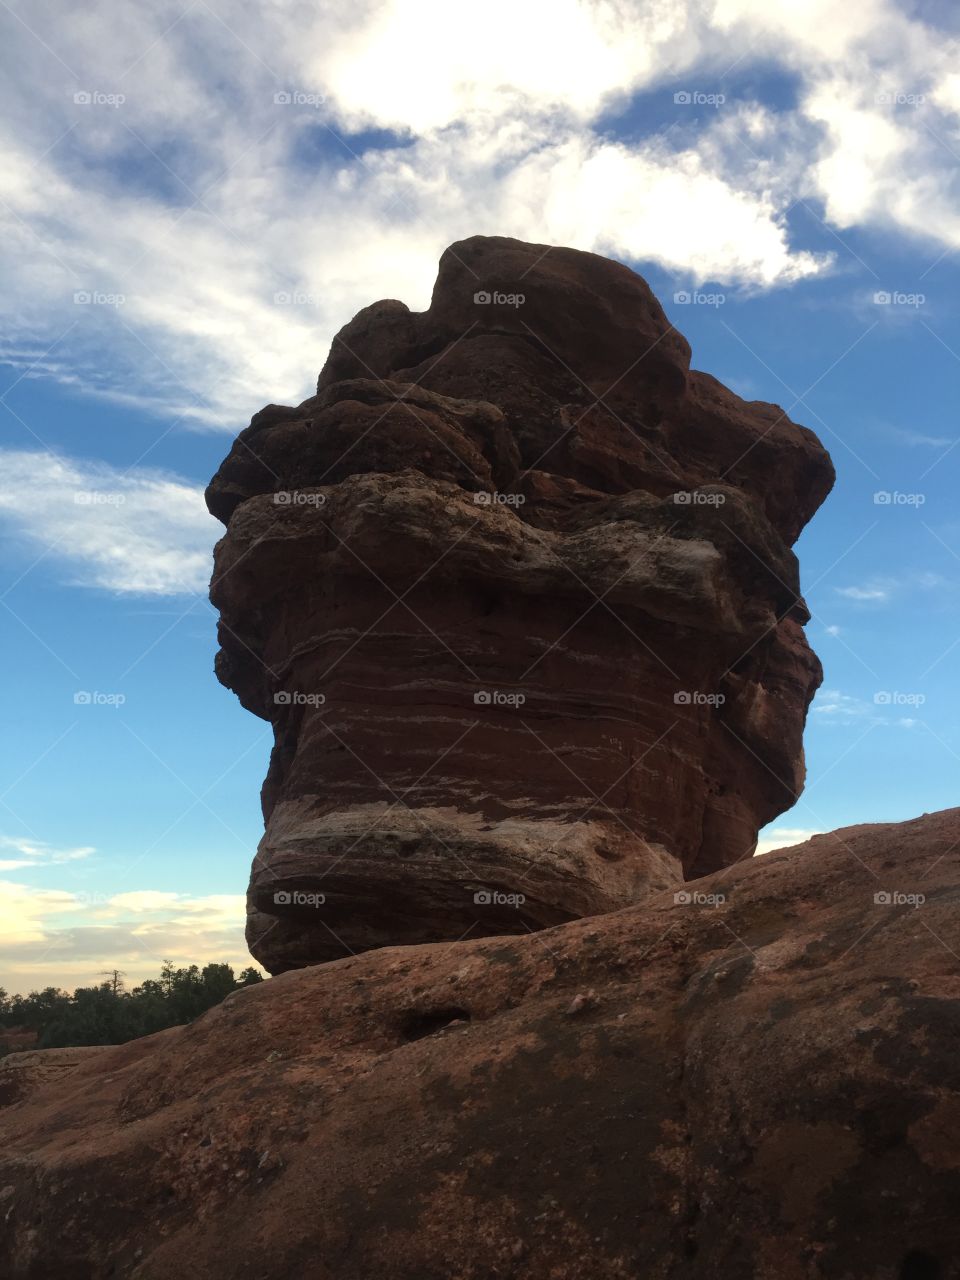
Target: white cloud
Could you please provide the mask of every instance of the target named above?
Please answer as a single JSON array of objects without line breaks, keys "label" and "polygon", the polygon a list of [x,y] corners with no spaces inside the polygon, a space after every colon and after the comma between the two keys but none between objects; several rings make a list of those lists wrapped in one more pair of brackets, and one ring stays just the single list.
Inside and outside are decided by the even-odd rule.
[{"label": "white cloud", "polygon": [[891,719],[887,714],[891,707],[903,705],[923,705],[923,698],[916,702],[917,695],[888,690],[876,690],[869,701],[834,689],[820,688],[811,705],[811,713],[821,724],[846,726],[858,723],[865,724],[870,728],[877,726],[911,728],[922,722],[917,719],[907,717]]},{"label": "white cloud", "polygon": [[951,447],[957,443],[956,438],[937,436],[905,428],[891,427],[887,429],[887,433],[901,442],[910,446],[916,446],[938,448],[944,448]]},{"label": "white cloud", "polygon": [[854,586],[833,588],[836,593],[845,598],[860,602],[872,602],[883,603],[889,601],[891,592],[889,587],[874,585]]},{"label": "white cloud", "polygon": [[793,846],[804,842],[816,835],[822,833],[822,828],[799,828],[777,827],[765,827],[760,835],[755,853],[755,857],[767,853],[773,850]]},{"label": "white cloud", "polygon": [[840,723],[849,723],[854,720],[875,714],[875,706],[852,695],[846,694],[838,690],[821,688],[817,693],[811,706],[811,714],[822,720]]},{"label": "white cloud", "polygon": [[833,588],[836,594],[846,599],[861,603],[886,604],[897,594],[909,589],[938,590],[947,585],[947,580],[942,575],[935,572],[918,570],[906,578],[876,577],[862,584]]},{"label": "white cloud", "polygon": [[[822,201],[835,225],[880,224],[959,245],[955,165],[930,132],[956,129],[956,41],[879,0],[838,11],[829,0],[773,7],[755,0],[664,0],[653,6],[618,0],[493,0],[472,15],[467,39],[459,11],[444,0],[377,0],[318,8],[301,0],[277,0],[267,8],[241,0],[224,13],[163,0],[123,15],[95,0],[81,12],[34,0],[27,29],[11,24],[12,101],[2,186],[7,318],[21,337],[4,354],[19,375],[49,377],[199,422],[236,427],[267,399],[295,401],[307,395],[334,331],[362,305],[387,295],[425,306],[437,256],[451,240],[480,231],[572,244],[735,286],[784,284],[823,270],[830,262],[793,246],[784,217],[797,197]],[[718,110],[673,106],[677,86],[709,92],[732,83],[726,71],[771,61],[799,86],[796,107],[730,100]],[[638,93],[660,95],[667,126],[660,135],[618,140],[611,120]],[[349,131],[374,127],[399,131],[406,146],[368,147]],[[910,109],[876,101],[884,87],[930,99]],[[124,295],[122,305],[73,304],[76,291]],[[76,91],[126,97],[120,106],[72,101]],[[274,102],[278,90],[326,99],[318,105]],[[276,303],[282,293],[308,295],[307,305]]]},{"label": "white cloud", "polygon": [[29,545],[31,553],[44,552],[71,567],[71,583],[123,593],[163,595],[206,591],[212,567],[212,547],[221,527],[206,511],[201,487],[162,472],[144,468],[121,469],[101,463],[49,453],[0,449],[4,483],[0,496],[0,519]]},{"label": "white cloud", "polygon": [[238,971],[252,963],[244,943],[245,901],[241,894],[191,895],[143,889],[111,895],[36,888],[6,879],[0,883],[0,985],[12,993],[46,985],[59,985],[68,989],[101,981],[101,971],[118,968],[124,971],[129,986],[158,974],[162,960],[169,958],[177,965],[200,964],[216,961],[230,963]]},{"label": "white cloud", "polygon": [[82,846],[60,849],[50,846],[44,842],[15,837],[0,836],[0,851],[11,851],[19,856],[12,858],[0,858],[0,871],[8,871],[28,867],[32,868],[66,863],[87,858],[96,851],[94,846]]}]

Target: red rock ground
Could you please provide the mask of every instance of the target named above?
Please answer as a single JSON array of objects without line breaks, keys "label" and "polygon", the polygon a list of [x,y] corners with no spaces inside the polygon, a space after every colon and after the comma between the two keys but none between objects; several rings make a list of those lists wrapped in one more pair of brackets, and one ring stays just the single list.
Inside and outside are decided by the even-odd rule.
[{"label": "red rock ground", "polygon": [[669,1280],[943,1280],[960,1275],[960,922],[960,808],[899,824],[851,827],[686,884],[695,901],[677,903],[672,889],[638,906],[525,936],[382,950],[287,974],[237,993],[193,1024],[41,1071],[34,1053],[0,1061],[0,1274],[13,1280]]}]

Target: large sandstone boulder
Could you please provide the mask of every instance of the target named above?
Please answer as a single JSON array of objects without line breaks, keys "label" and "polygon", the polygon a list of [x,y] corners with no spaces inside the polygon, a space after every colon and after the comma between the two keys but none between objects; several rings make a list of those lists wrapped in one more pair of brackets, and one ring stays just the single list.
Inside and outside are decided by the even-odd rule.
[{"label": "large sandstone boulder", "polygon": [[752,854],[758,828],[792,805],[803,784],[802,728],[821,670],[801,630],[807,618],[791,544],[831,487],[833,468],[817,438],[774,405],[745,402],[689,365],[689,350],[642,279],[623,265],[576,251],[479,236],[446,250],[429,310],[417,315],[395,300],[367,306],[337,336],[313,397],[297,408],[269,406],[241,433],[208,490],[209,509],[226,522],[210,594],[221,614],[218,674],[248,709],[274,723],[275,745],[263,794],[266,829],[250,878],[248,940],[254,955],[273,973],[379,946],[525,932],[621,907]]},{"label": "large sandstone boulder", "polygon": [[683,1280],[951,1280],[960,1274],[960,927],[960,809],[897,825],[853,827],[737,865],[622,911],[521,937],[381,950],[292,973],[242,990],[192,1024],[87,1057],[57,1080],[34,1074],[34,1092],[0,1111],[0,1275],[11,1280]]}]

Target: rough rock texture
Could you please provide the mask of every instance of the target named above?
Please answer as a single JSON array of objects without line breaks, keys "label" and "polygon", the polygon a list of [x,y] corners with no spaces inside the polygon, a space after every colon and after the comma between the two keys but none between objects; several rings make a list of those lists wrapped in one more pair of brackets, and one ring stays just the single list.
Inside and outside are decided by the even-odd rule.
[{"label": "rough rock texture", "polygon": [[806,643],[793,542],[832,485],[833,467],[816,437],[772,404],[747,403],[689,364],[690,350],[641,278],[621,264],[577,251],[477,237],[445,252],[429,310],[417,315],[395,300],[366,307],[337,336],[313,397],[297,408],[268,405],[241,434],[208,490],[208,505],[229,527],[218,547],[211,597],[221,612],[219,675],[250,710],[274,723],[276,743],[263,793],[266,827],[250,885],[248,939],[254,955],[273,973],[376,946],[521,932],[612,909],[751,855],[758,828],[791,805],[803,785],[802,727],[821,669]]},{"label": "rough rock texture", "polygon": [[695,901],[675,903],[672,889],[630,909],[527,936],[383,950],[291,973],[237,993],[193,1024],[102,1052],[0,1113],[0,1275],[17,1280],[652,1280],[945,1280],[960,1276],[960,971],[960,808],[897,825],[854,827],[724,870],[685,887]]}]

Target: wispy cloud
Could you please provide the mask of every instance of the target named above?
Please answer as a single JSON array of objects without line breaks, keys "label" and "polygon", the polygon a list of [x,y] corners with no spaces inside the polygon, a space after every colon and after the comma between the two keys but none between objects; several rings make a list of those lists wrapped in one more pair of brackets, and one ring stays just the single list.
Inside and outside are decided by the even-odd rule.
[{"label": "wispy cloud", "polygon": [[[349,7],[280,0],[268,7],[238,4],[218,17],[209,6],[158,0],[119,21],[104,0],[73,13],[50,0],[33,0],[26,25],[8,22],[11,92],[2,193],[6,317],[23,337],[5,349],[13,377],[47,377],[203,423],[235,427],[267,399],[295,401],[306,395],[334,331],[360,306],[385,295],[425,306],[438,254],[452,239],[479,232],[508,234],[655,262],[685,278],[757,288],[785,284],[828,269],[832,258],[792,244],[786,214],[797,198],[816,201],[834,227],[878,225],[960,246],[956,168],[934,135],[957,126],[956,40],[881,0],[866,0],[839,16],[830,0],[792,7],[737,0],[719,6],[672,0],[653,6],[611,6],[598,0],[492,0],[473,15],[467,41],[455,9],[441,0],[399,0]],[[799,85],[797,104],[788,108],[746,99],[698,110],[691,95],[717,89],[717,67],[771,61]],[[659,132],[624,140],[611,124],[637,94],[661,94],[666,114]],[[896,105],[903,94],[924,100],[906,111]]]},{"label": "wispy cloud", "polygon": [[835,689],[820,689],[811,705],[811,714],[822,720],[847,723],[851,721],[876,714],[876,707],[864,700]]},{"label": "wispy cloud", "polygon": [[[873,577],[862,583],[832,589],[838,596],[855,602],[881,604],[888,603],[896,596],[909,591],[938,591],[948,585],[947,579],[941,574],[930,570],[917,570],[908,576],[895,577],[891,576]],[[837,635],[838,631],[827,627],[828,633]]]},{"label": "wispy cloud", "polygon": [[24,839],[18,837],[0,836],[0,853],[7,852],[18,855],[14,857],[0,857],[0,871],[9,871],[29,867],[34,868],[67,863],[87,858],[96,851],[94,846],[81,846],[66,848],[57,848],[43,842]]},{"label": "wispy cloud", "polygon": [[860,723],[871,725],[912,729],[922,722],[916,717],[892,717],[888,712],[899,707],[922,707],[926,700],[924,695],[915,692],[888,690],[876,690],[869,700],[834,689],[820,688],[811,706],[811,714],[822,724],[845,725]]},{"label": "wispy cloud", "polygon": [[945,448],[955,445],[957,441],[957,437],[950,437],[933,435],[910,429],[899,427],[891,427],[887,429],[887,434],[904,444],[916,447]]},{"label": "wispy cloud", "polygon": [[891,588],[877,585],[866,585],[862,586],[852,585],[852,586],[835,588],[836,593],[842,597],[859,602],[873,602],[884,603],[890,600],[891,594]]},{"label": "wispy cloud", "polygon": [[37,451],[0,449],[4,483],[0,496],[0,520],[26,544],[29,556],[41,553],[63,569],[71,584],[124,593],[162,596],[205,591],[210,576],[212,548],[220,527],[206,511],[201,488],[175,476],[147,468],[124,470],[101,463]]}]

